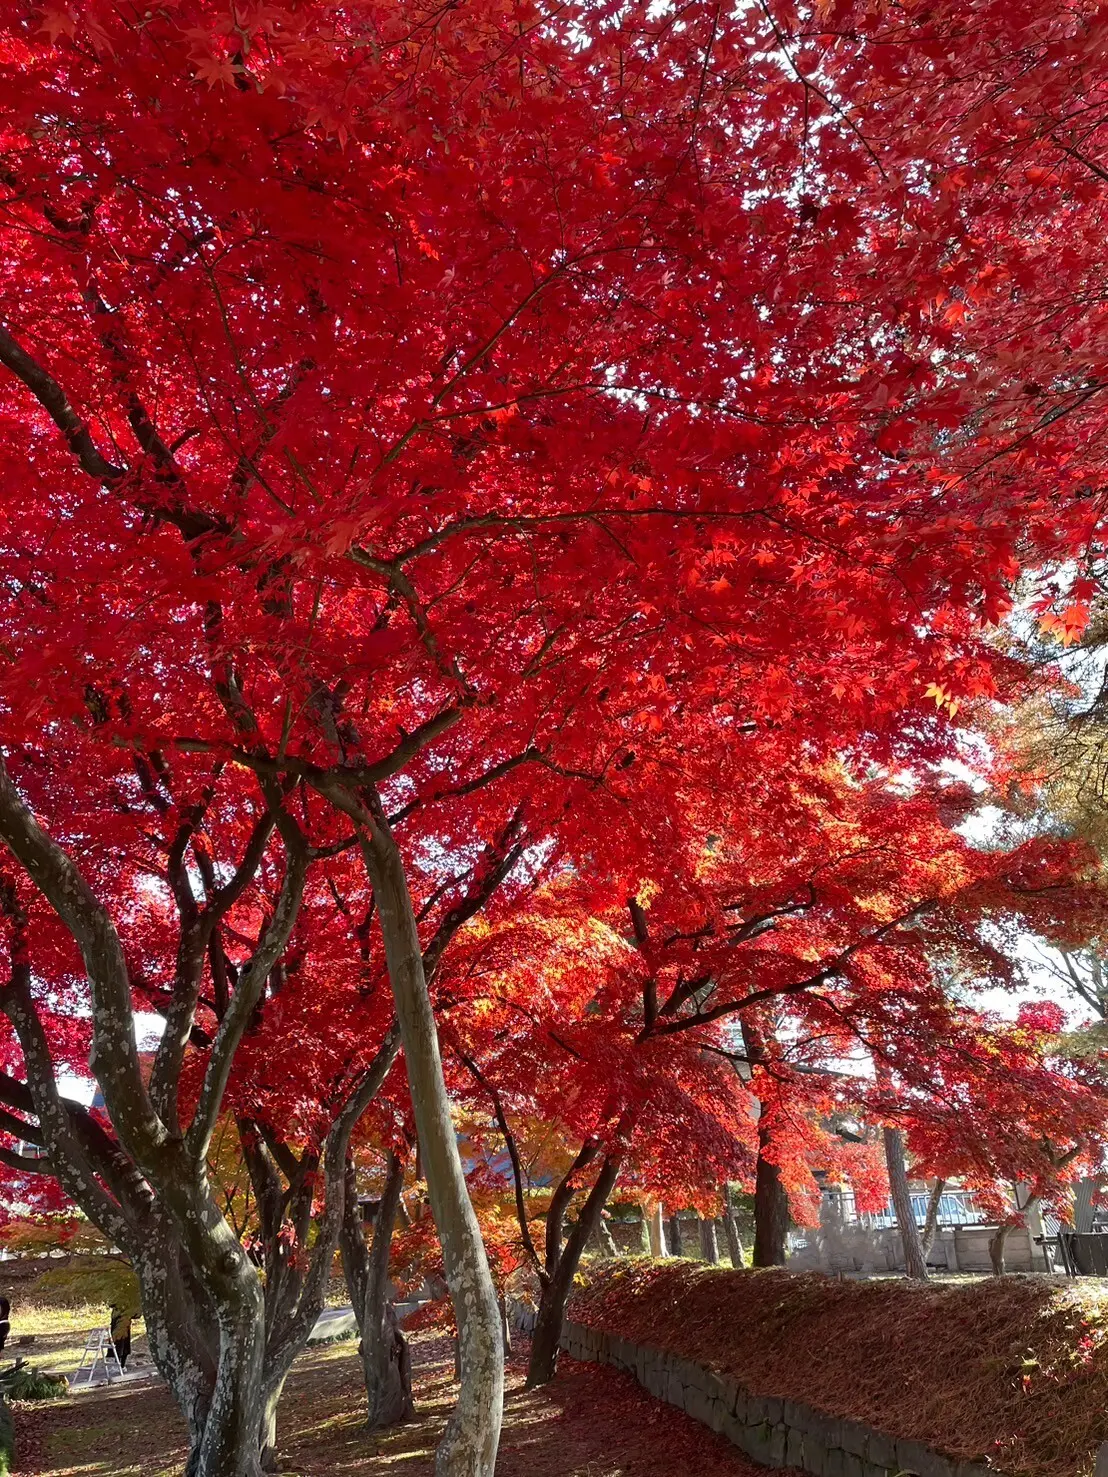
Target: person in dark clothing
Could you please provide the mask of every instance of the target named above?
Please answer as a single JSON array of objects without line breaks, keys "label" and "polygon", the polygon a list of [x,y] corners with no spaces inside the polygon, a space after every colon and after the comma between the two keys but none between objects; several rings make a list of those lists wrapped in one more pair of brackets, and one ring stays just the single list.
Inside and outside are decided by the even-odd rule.
[{"label": "person in dark clothing", "polygon": [[121,1369],[125,1370],[131,1347],[131,1330],[133,1317],[131,1313],[113,1305],[110,1310],[110,1337],[118,1355]]},{"label": "person in dark clothing", "polygon": [[0,1297],[0,1352],[4,1349],[10,1333],[10,1300],[5,1297]]}]

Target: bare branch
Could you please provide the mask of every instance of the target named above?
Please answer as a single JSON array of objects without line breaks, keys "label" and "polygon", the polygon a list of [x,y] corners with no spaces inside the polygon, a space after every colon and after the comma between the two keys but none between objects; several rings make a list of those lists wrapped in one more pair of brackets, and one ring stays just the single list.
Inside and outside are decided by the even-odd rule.
[{"label": "bare branch", "polygon": [[33,394],[61,432],[81,467],[86,473],[107,486],[115,486],[125,475],[124,469],[108,461],[98,450],[87,427],[70,403],[58,382],[21,347],[4,326],[0,323],[0,360]]},{"label": "bare branch", "polygon": [[522,1242],[536,1270],[542,1274],[544,1270],[531,1235],[523,1187],[521,1164],[515,1139],[508,1123],[498,1091],[484,1076],[471,1058],[459,1050],[459,1058],[479,1085],[488,1095],[491,1101],[498,1128],[505,1143],[512,1169],[515,1204]]},{"label": "bare branch", "polygon": [[710,1023],[730,1014],[741,1012],[756,1004],[815,989],[841,974],[843,968],[860,950],[882,939],[889,933],[915,919],[934,905],[934,900],[927,900],[861,938],[838,954],[822,969],[803,979],[779,986],[757,990],[736,1000],[724,1002],[710,1008],[687,1016],[669,1019],[655,1026],[654,1034],[670,1034]]},{"label": "bare branch", "polygon": [[239,976],[236,988],[216,1032],[194,1116],[185,1137],[186,1148],[196,1163],[202,1162],[206,1155],[230,1074],[233,1057],[271,971],[283,953],[295,923],[303,893],[308,863],[308,846],[288,812],[279,811],[275,818],[285,844],[286,864],[281,890],[274,913],[251,959]]}]

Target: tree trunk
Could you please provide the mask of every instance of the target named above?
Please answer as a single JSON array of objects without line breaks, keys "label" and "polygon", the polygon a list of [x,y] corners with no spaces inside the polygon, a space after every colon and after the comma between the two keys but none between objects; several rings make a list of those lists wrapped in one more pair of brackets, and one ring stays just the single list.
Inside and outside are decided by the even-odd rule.
[{"label": "tree trunk", "polygon": [[683,1238],[679,1215],[675,1213],[670,1216],[668,1224],[668,1232],[670,1252],[673,1257],[683,1257]]},{"label": "tree trunk", "polygon": [[[209,1196],[194,1185],[177,1187],[173,1217],[148,1200],[140,1238],[126,1244],[137,1277],[151,1355],[184,1417],[189,1438],[188,1477],[260,1477],[266,1329],[261,1279]],[[181,1231],[188,1229],[188,1246]]]},{"label": "tree trunk", "polygon": [[664,1216],[662,1207],[660,1203],[655,1203],[651,1209],[647,1222],[649,1241],[649,1254],[655,1258],[663,1258],[667,1256]]},{"label": "tree trunk", "polygon": [[1009,1233],[1012,1228],[1010,1224],[1006,1223],[1000,1225],[988,1242],[988,1251],[994,1274],[998,1276],[1004,1276],[1006,1270],[1004,1256],[1005,1244]]},{"label": "tree trunk", "polygon": [[650,1256],[652,1244],[649,1222],[645,1214],[640,1207],[640,1214],[638,1222],[639,1228],[640,1253],[645,1256]]},{"label": "tree trunk", "polygon": [[617,1257],[619,1253],[608,1225],[601,1216],[596,1225],[591,1240],[592,1249],[602,1258],[611,1259]]},{"label": "tree trunk", "polygon": [[263,1397],[263,1406],[259,1441],[262,1471],[269,1473],[276,1472],[278,1468],[277,1455],[277,1409],[285,1384],[285,1376],[267,1385]]},{"label": "tree trunk", "polygon": [[738,1226],[732,1204],[730,1184],[724,1188],[724,1210],[722,1218],[722,1222],[727,1243],[730,1260],[734,1268],[743,1268],[744,1262],[742,1246],[738,1231]]},{"label": "tree trunk", "polygon": [[942,1196],[947,1182],[943,1179],[938,1179],[932,1189],[929,1199],[925,1223],[921,1237],[921,1247],[925,1260],[932,1249],[937,1231]]},{"label": "tree trunk", "polygon": [[404,1177],[404,1164],[393,1152],[388,1155],[387,1175],[368,1261],[361,1329],[361,1347],[367,1394],[367,1423],[370,1430],[395,1425],[410,1418],[414,1414],[409,1351],[388,1292],[389,1256]]},{"label": "tree trunk", "polygon": [[442,1070],[437,1030],[426,981],[418,929],[399,851],[378,806],[369,835],[362,831],[362,851],[372,883],[401,1034],[424,1175],[442,1248],[444,1269],[451,1294],[459,1336],[461,1377],[458,1400],[436,1455],[436,1477],[493,1477],[502,1419],[504,1384],[504,1363],[499,1310],[477,1219],[468,1195]]},{"label": "tree trunk", "polygon": [[262,1472],[260,1442],[263,1420],[263,1365],[265,1346],[264,1302],[254,1267],[250,1267],[254,1288],[243,1287],[241,1295],[221,1298],[216,1308],[220,1335],[216,1382],[202,1436],[195,1471],[197,1477],[257,1477]]},{"label": "tree trunk", "polygon": [[369,1274],[369,1255],[360,1208],[357,1201],[357,1183],[355,1166],[348,1157],[344,1170],[345,1188],[343,1217],[339,1240],[344,1276],[351,1305],[353,1308],[360,1338],[362,1334],[366,1295],[366,1286]]},{"label": "tree trunk", "polygon": [[759,1151],[756,1173],[754,1215],[755,1229],[752,1261],[753,1267],[784,1266],[786,1259],[786,1242],[789,1220],[788,1198],[781,1177],[779,1166],[766,1158],[763,1152],[768,1137],[760,1126],[759,1137]]},{"label": "tree trunk", "polygon": [[702,1258],[708,1264],[715,1265],[719,1264],[719,1254],[715,1220],[711,1219],[699,1218],[700,1246]]},{"label": "tree trunk", "polygon": [[214,1314],[203,1288],[192,1275],[184,1251],[161,1218],[155,1215],[132,1261],[139,1284],[141,1304],[151,1356],[185,1419],[190,1447],[189,1474],[194,1473],[215,1383],[218,1337]]},{"label": "tree trunk", "polygon": [[916,1280],[927,1280],[927,1269],[919,1233],[910,1197],[902,1133],[895,1127],[886,1126],[883,1130],[884,1147],[892,1200],[905,1257],[907,1277]]},{"label": "tree trunk", "polygon": [[605,1158],[595,1183],[587,1198],[576,1223],[554,1268],[543,1286],[533,1335],[526,1384],[529,1388],[549,1382],[555,1376],[567,1300],[586,1243],[599,1221],[603,1207],[617,1180],[620,1166],[619,1159],[610,1156]]},{"label": "tree trunk", "polygon": [[751,1066],[751,1078],[758,1106],[758,1153],[756,1171],[754,1212],[755,1230],[752,1260],[753,1267],[781,1266],[785,1265],[789,1214],[788,1197],[782,1179],[779,1165],[768,1156],[772,1139],[767,1103],[758,1094],[758,1078],[767,1060],[767,1050],[762,1030],[757,1020],[744,1013],[739,1022],[747,1058]]}]

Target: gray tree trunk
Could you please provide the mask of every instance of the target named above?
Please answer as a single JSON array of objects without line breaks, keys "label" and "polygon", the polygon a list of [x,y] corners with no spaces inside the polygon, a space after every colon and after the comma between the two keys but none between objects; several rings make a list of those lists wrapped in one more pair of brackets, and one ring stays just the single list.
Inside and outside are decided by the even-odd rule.
[{"label": "gray tree trunk", "polygon": [[663,1258],[667,1256],[664,1214],[660,1203],[655,1203],[648,1218],[647,1225],[648,1232],[649,1254],[655,1258]]},{"label": "gray tree trunk", "polygon": [[424,1174],[437,1227],[458,1330],[461,1378],[457,1404],[436,1456],[436,1477],[493,1477],[502,1419],[504,1384],[504,1361],[498,1304],[477,1219],[469,1198],[443,1076],[437,1030],[426,982],[418,929],[399,851],[378,808],[370,830],[361,830],[362,851],[372,883],[401,1034]]},{"label": "gray tree trunk", "polygon": [[720,1262],[715,1220],[700,1218],[699,1225],[701,1254],[704,1261],[712,1265],[716,1265]]},{"label": "gray tree trunk", "polygon": [[673,1257],[680,1257],[684,1255],[682,1230],[679,1215],[675,1213],[670,1216],[668,1224],[668,1233],[670,1252]]},{"label": "gray tree trunk", "polygon": [[286,1376],[278,1380],[267,1382],[263,1391],[263,1406],[259,1442],[263,1472],[274,1472],[278,1470],[277,1461],[277,1408],[284,1389]]},{"label": "gray tree trunk", "polygon": [[600,1218],[604,1205],[618,1178],[620,1164],[618,1159],[610,1156],[605,1159],[573,1229],[554,1265],[548,1264],[533,1335],[526,1384],[530,1387],[550,1382],[556,1371],[566,1304],[583,1251]]},{"label": "gray tree trunk", "polygon": [[601,1215],[598,1219],[591,1238],[591,1245],[596,1254],[605,1259],[612,1259],[618,1256],[618,1249],[611,1232],[610,1228]]},{"label": "gray tree trunk", "polygon": [[733,1268],[742,1268],[744,1264],[743,1250],[732,1202],[730,1185],[726,1185],[723,1192],[724,1206],[722,1221],[730,1258]]},{"label": "gray tree trunk", "polygon": [[360,1321],[362,1361],[367,1393],[367,1425],[372,1429],[394,1425],[410,1418],[414,1412],[409,1351],[388,1293],[389,1257],[403,1184],[404,1165],[397,1155],[389,1152],[387,1174],[368,1260],[362,1317]]},{"label": "gray tree trunk", "polygon": [[185,1418],[192,1457],[187,1471],[194,1473],[215,1383],[218,1337],[210,1302],[203,1288],[192,1275],[184,1253],[171,1230],[160,1217],[153,1216],[143,1243],[135,1247],[132,1262],[139,1284],[141,1302],[150,1354]]},{"label": "gray tree trunk", "polygon": [[1000,1224],[988,1242],[988,1251],[994,1274],[998,1276],[1004,1276],[1006,1269],[1004,1255],[1005,1246],[1008,1235],[1012,1228],[1010,1224]]},{"label": "gray tree trunk", "polygon": [[921,1235],[921,1248],[925,1259],[930,1254],[937,1232],[941,1201],[947,1182],[943,1179],[938,1179],[935,1184],[930,1194],[924,1228]]},{"label": "gray tree trunk", "polygon": [[894,1127],[886,1126],[883,1131],[885,1154],[892,1199],[906,1263],[906,1275],[915,1280],[927,1280],[927,1270],[919,1233],[910,1198],[902,1132]]}]

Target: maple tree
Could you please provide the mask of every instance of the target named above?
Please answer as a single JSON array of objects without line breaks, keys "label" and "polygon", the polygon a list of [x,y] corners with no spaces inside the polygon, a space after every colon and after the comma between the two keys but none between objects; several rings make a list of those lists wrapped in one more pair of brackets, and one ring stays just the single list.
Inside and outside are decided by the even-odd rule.
[{"label": "maple tree", "polygon": [[[957,705],[1001,691],[1019,670],[979,629],[1005,611],[1017,568],[1085,548],[1095,523],[1100,318],[1088,288],[1098,230],[1096,15],[980,5],[965,43],[962,7],[751,7],[734,16],[699,0],[676,13],[600,4],[233,6],[196,0],[146,14],[97,0],[80,8],[5,6],[0,44],[0,423],[4,747],[0,831],[15,860],[7,912],[16,972],[3,997],[23,1054],[6,1106],[34,1117],[71,1194],[122,1233],[118,1151],[154,1195],[165,1257],[185,1257],[216,1307],[191,1422],[197,1473],[252,1472],[262,1423],[262,1291],[205,1183],[203,1151],[248,1026],[294,942],[305,891],[337,856],[360,868],[396,1009],[424,1170],[458,1318],[463,1383],[438,1464],[444,1473],[492,1472],[503,1386],[498,1309],[455,1142],[427,982],[452,935],[505,885],[569,856],[598,870],[620,846],[646,844],[641,815],[693,765],[701,780],[723,761],[774,774],[798,755],[945,753]],[[109,1125],[60,1103],[52,1086],[64,1034],[36,979],[81,1004]],[[145,973],[160,980],[167,1028],[149,1087],[132,1036],[133,999]],[[222,1020],[210,1046],[193,1039],[203,990],[222,1001],[208,941],[241,908]],[[224,836],[201,899],[193,888],[209,849],[190,816],[214,783]],[[996,19],[1021,45],[1009,58],[990,44]],[[1075,94],[1093,111],[1066,123]]]},{"label": "maple tree", "polygon": [[[720,1186],[739,1179],[755,1191],[755,1265],[783,1263],[789,1208],[801,1223],[817,1224],[820,1192],[812,1171],[873,1182],[865,1147],[844,1143],[828,1124],[847,1110],[886,1122],[886,1149],[901,1142],[902,1125],[958,1112],[982,1166],[999,1137],[1018,1160],[1020,1139],[1007,1125],[1041,1116],[1055,1127],[1083,1122],[1089,1153],[1102,1130],[1108,1103],[1092,1066],[1080,1084],[1046,1063],[1016,1070],[1019,1042],[1030,1064],[1029,1019],[1014,1036],[996,1018],[955,993],[932,957],[936,952],[980,991],[1012,982],[1017,966],[1004,946],[1030,927],[1071,937],[1103,913],[1086,849],[1073,843],[1033,841],[1013,852],[977,850],[949,827],[942,813],[965,813],[962,786],[904,789],[879,778],[863,781],[836,767],[793,769],[786,786],[775,776],[717,772],[698,809],[669,826],[661,797],[651,811],[659,872],[644,878],[645,845],[601,881],[571,869],[541,890],[494,904],[491,915],[458,936],[437,1001],[445,1040],[508,1148],[522,1243],[542,1290],[528,1380],[541,1383],[554,1373],[565,1302],[583,1251],[618,1180],[651,1198],[715,1209]],[[543,1206],[528,1200],[513,1121],[534,1113],[569,1145],[567,1165]],[[564,1247],[562,1225],[578,1191],[585,1194]],[[1040,1173],[1033,1143],[1023,1153],[1028,1178]],[[530,1230],[535,1211],[546,1223],[541,1237]],[[860,1051],[870,1071],[849,1070]]]},{"label": "maple tree", "polygon": [[[1011,1227],[1025,1224],[1029,1207],[1040,1204],[1067,1220],[1074,1184],[1083,1177],[1097,1174],[1103,1158],[1106,1132],[1104,1074],[1100,1060],[1073,1055],[1067,1048],[1064,1011],[1046,1001],[1022,1004],[1015,1020],[952,1018],[949,1047],[937,1069],[943,1090],[922,1096],[908,1089],[896,1108],[919,1167],[925,1172],[963,1178],[983,1210],[1000,1224],[990,1250],[997,1273],[1003,1271],[1003,1241]],[[1020,1186],[1015,1207],[1009,1191]]]}]

